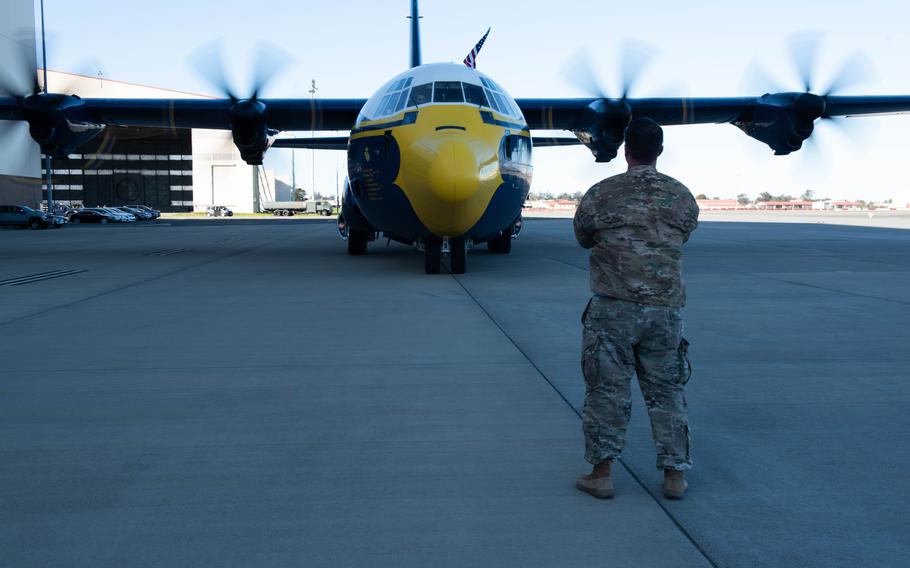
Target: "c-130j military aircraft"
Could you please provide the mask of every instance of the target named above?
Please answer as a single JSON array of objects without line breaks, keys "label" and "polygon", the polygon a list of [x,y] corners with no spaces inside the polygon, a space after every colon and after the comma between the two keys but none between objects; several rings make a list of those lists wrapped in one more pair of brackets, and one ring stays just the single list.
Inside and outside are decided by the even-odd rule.
[{"label": "c-130j military aircraft", "polygon": [[[95,137],[108,125],[229,129],[242,158],[251,165],[261,165],[265,153],[271,146],[347,150],[348,175],[338,224],[350,255],[362,255],[379,235],[424,249],[426,273],[440,273],[443,250],[449,250],[452,273],[465,273],[469,246],[485,242],[493,253],[507,254],[521,227],[521,209],[531,185],[531,148],[583,143],[599,163],[615,159],[631,117],[648,116],[663,125],[730,123],[769,146],[777,155],[793,153],[812,135],[815,121],[848,116],[910,112],[910,96],[841,96],[811,93],[807,69],[801,69],[806,85],[805,92],[782,92],[739,98],[628,98],[628,82],[620,98],[514,99],[498,84],[475,68],[474,62],[483,40],[462,63],[421,64],[418,0],[411,0],[410,69],[392,78],[368,99],[259,99],[257,87],[249,98],[197,99],[83,99],[78,96],[43,92],[35,77],[33,91],[0,98],[0,120],[28,121],[30,133],[46,155],[62,158]],[[349,136],[308,139],[275,139],[279,131],[349,131]],[[568,130],[574,137],[534,139],[531,129]]]}]

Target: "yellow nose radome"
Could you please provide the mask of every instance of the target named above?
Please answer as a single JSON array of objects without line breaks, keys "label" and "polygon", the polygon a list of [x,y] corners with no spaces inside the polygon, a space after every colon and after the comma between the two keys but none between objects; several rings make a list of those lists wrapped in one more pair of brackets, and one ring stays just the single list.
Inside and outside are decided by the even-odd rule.
[{"label": "yellow nose radome", "polygon": [[462,140],[448,139],[440,142],[435,149],[435,154],[428,165],[428,186],[436,200],[456,206],[468,200],[476,193],[479,183],[479,166],[474,152],[470,145]]},{"label": "yellow nose radome", "polygon": [[441,237],[458,237],[466,234],[479,220],[488,206],[495,191],[503,182],[499,171],[498,150],[505,130],[499,125],[484,123],[477,107],[465,105],[422,106],[415,124],[396,128],[395,135],[401,150],[401,168],[396,183],[405,193],[420,221],[435,235]]}]

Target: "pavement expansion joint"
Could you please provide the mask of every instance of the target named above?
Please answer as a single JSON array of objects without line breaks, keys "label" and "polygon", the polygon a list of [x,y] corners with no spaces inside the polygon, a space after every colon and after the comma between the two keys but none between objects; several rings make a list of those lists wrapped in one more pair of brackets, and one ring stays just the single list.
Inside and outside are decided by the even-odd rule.
[{"label": "pavement expansion joint", "polygon": [[[471,292],[465,285],[462,279],[453,275],[453,278],[464,291],[467,296],[472,300],[491,322],[526,360],[577,417],[581,421],[581,413],[533,360],[528,354]],[[627,463],[620,458],[619,462],[627,472],[663,512],[680,532],[709,564],[716,568],[720,567],[716,561],[710,557],[705,549],[670,511],[657,495],[652,492],[644,482]],[[565,262],[559,261],[575,268],[579,266]]]}]

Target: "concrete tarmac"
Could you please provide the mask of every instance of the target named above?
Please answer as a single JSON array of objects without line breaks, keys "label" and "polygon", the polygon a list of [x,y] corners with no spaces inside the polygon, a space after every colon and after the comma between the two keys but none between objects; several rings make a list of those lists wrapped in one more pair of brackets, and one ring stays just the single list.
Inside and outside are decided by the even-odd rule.
[{"label": "concrete tarmac", "polygon": [[578,413],[584,391],[579,365],[580,315],[588,296],[586,253],[575,245],[568,220],[529,220],[508,257],[472,250],[467,275],[426,276],[420,255],[398,244],[373,243],[367,257],[347,257],[331,223],[292,220],[230,222],[178,221],[148,225],[68,227],[57,231],[0,231],[0,566],[713,566],[903,566],[910,555],[910,518],[901,499],[910,485],[910,384],[907,380],[910,231],[821,225],[704,222],[686,249],[687,329],[695,370],[689,388],[695,466],[685,501],[663,501],[641,396],[637,394],[628,445],[613,501],[598,501],[574,490],[574,476],[586,470]]}]

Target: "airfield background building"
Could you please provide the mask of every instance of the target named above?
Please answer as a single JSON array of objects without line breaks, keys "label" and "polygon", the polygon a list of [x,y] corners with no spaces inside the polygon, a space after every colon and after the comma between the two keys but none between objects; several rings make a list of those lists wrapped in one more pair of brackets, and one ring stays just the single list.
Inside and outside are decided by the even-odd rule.
[{"label": "airfield background building", "polygon": [[[237,212],[255,212],[257,204],[256,194],[258,186],[258,203],[275,199],[275,172],[243,163],[228,131],[196,129],[190,130],[145,127],[139,128],[108,127],[100,136],[64,159],[53,160],[52,168],[55,200],[89,206],[137,203],[172,212],[204,211],[209,205],[225,205]],[[88,98],[210,98],[202,95],[112,80],[99,76],[92,77],[49,70],[48,83],[51,91],[64,91]]]}]

